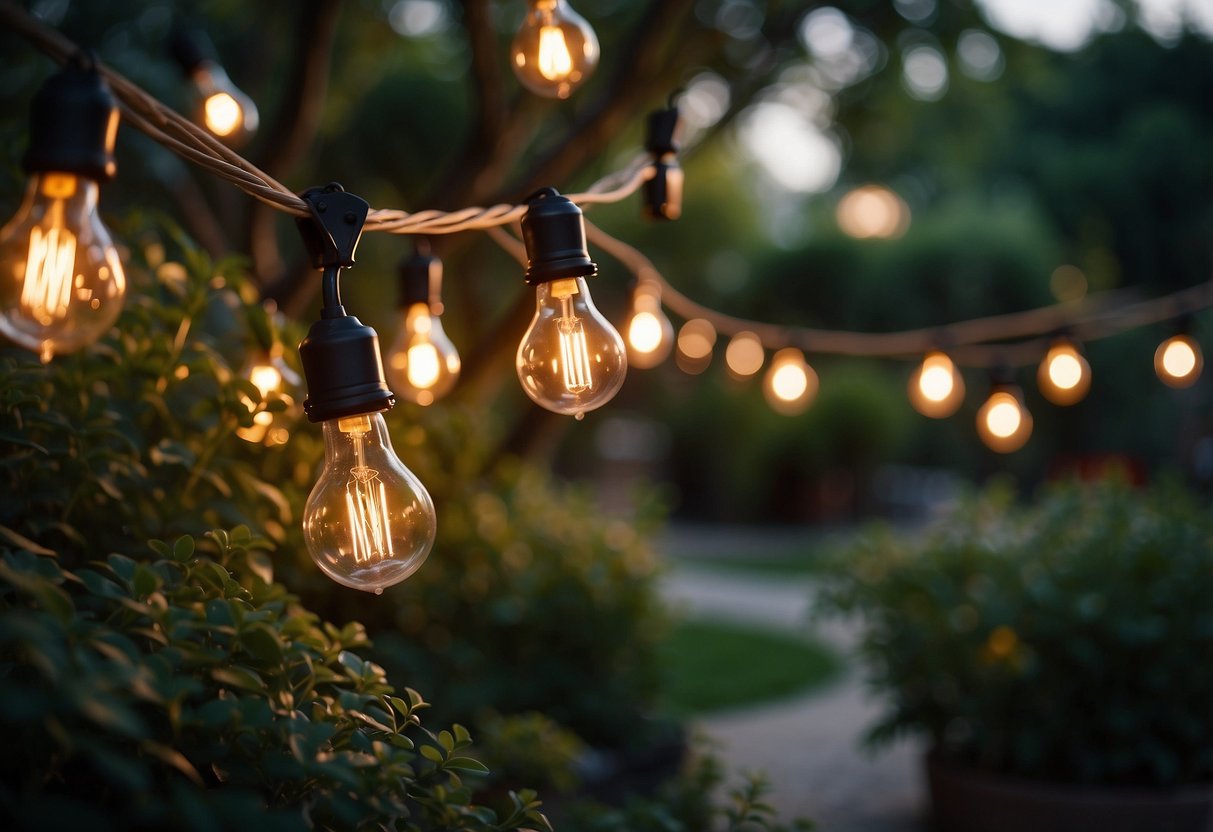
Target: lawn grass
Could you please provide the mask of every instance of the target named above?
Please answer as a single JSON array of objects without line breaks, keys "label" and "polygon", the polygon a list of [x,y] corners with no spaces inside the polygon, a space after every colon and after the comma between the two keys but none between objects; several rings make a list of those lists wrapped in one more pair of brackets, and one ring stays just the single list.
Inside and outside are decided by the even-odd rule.
[{"label": "lawn grass", "polygon": [[673,712],[682,716],[691,716],[774,700],[824,685],[837,675],[842,665],[841,659],[825,646],[789,635],[747,626],[691,618],[676,624],[662,648],[665,682],[666,703]]}]

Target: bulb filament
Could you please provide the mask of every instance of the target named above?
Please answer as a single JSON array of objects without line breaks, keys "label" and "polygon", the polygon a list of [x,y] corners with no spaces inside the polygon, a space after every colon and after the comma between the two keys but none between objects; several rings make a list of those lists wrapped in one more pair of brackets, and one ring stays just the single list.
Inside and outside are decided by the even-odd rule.
[{"label": "bulb filament", "polygon": [[558,333],[560,352],[560,360],[564,386],[569,393],[579,394],[588,391],[592,385],[592,371],[586,335],[582,322],[575,315],[572,309],[572,296],[579,293],[576,280],[569,279],[554,281],[551,285],[552,295],[561,301],[561,315],[556,322]]},{"label": "bulb filament", "polygon": [[365,465],[365,435],[371,432],[370,418],[364,415],[340,419],[338,423],[339,430],[350,435],[353,443],[356,463],[350,470],[351,477],[346,486],[346,505],[355,563],[363,563],[393,557],[390,521],[385,487],[376,470]]},{"label": "bulb filament", "polygon": [[438,381],[441,367],[441,361],[437,348],[427,341],[409,347],[407,353],[407,375],[409,383],[414,387],[424,390],[433,386]]},{"label": "bulb filament", "polygon": [[205,101],[204,106],[206,126],[217,136],[225,137],[233,133],[240,125],[243,120],[243,109],[233,96],[225,92],[220,92],[210,95]]},{"label": "bulb filament", "polygon": [[70,301],[77,240],[72,232],[59,226],[63,206],[56,201],[54,211],[55,222],[45,233],[41,227],[32,228],[29,240],[29,247],[21,299],[22,308],[43,326],[66,317]]},{"label": "bulb filament", "polygon": [[556,26],[545,25],[540,28],[537,64],[538,70],[546,79],[556,81],[565,79],[572,73],[573,63],[564,34],[560,28]]}]

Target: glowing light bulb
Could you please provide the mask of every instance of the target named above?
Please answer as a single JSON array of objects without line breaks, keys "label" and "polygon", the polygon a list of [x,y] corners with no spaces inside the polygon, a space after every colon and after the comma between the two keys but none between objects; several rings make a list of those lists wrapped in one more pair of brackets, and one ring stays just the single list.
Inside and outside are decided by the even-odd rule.
[{"label": "glowing light bulb", "polygon": [[110,179],[115,171],[113,150],[118,124],[118,111],[109,90],[87,58],[77,55],[69,66],[48,81],[35,97],[31,108],[30,145],[24,163],[31,176],[24,199],[14,218],[0,230],[0,332],[17,344],[38,353],[44,362],[56,354],[72,352],[97,340],[111,328],[121,311],[126,289],[124,269],[108,232],[97,212],[99,181]]},{"label": "glowing light bulb", "polygon": [[963,401],[965,390],[963,376],[949,357],[942,352],[934,351],[927,354],[922,363],[911,377],[908,389],[910,402],[917,411],[931,418],[945,418],[955,413]]},{"label": "glowing light bulb", "polygon": [[[257,399],[242,393],[241,400],[253,416],[251,425],[237,427],[236,432],[238,437],[251,443],[262,443],[269,446],[285,444],[290,439],[290,431],[286,424],[290,419],[285,414],[294,408],[296,399],[289,393],[291,389],[298,387],[301,381],[297,373],[286,364],[279,347],[269,352],[256,354],[247,362],[240,375],[256,388],[259,394]],[[264,406],[275,399],[287,405],[284,410],[276,412]]]},{"label": "glowing light bulb", "polygon": [[630,365],[643,369],[655,367],[665,360],[673,349],[674,337],[672,324],[662,311],[659,297],[649,291],[638,289],[633,299],[633,313],[627,325],[627,357]]},{"label": "glowing light bulb", "polygon": [[242,143],[255,133],[259,125],[259,113],[253,100],[233,83],[223,67],[211,61],[203,61],[189,74],[198,96],[198,120],[214,135],[232,144]]},{"label": "glowing light bulb", "polygon": [[688,374],[695,375],[702,373],[710,364],[717,335],[716,331],[712,324],[705,319],[693,319],[684,323],[678,334],[676,359],[678,367]]},{"label": "glowing light bulb", "polygon": [[511,50],[514,72],[522,84],[537,95],[564,99],[591,75],[599,59],[599,41],[590,25],[563,0],[530,0],[529,9],[513,41]]},{"label": "glowing light bulb", "polygon": [[403,325],[389,353],[388,366],[388,379],[397,395],[420,405],[428,406],[447,394],[454,386],[461,370],[461,362],[455,347],[445,334],[439,316],[431,314],[429,303],[417,302],[409,305],[405,312]]},{"label": "glowing light bulb", "polygon": [[1007,385],[998,385],[977,413],[977,425],[979,434],[986,445],[996,452],[1007,453],[1017,450],[1023,446],[1031,435],[1033,421],[1030,414],[1024,406],[1018,389]]},{"label": "glowing light bulb", "polygon": [[804,411],[812,402],[817,392],[819,384],[816,372],[807,363],[802,352],[795,348],[783,348],[776,353],[764,381],[764,396],[773,409],[785,415],[795,415]]},{"label": "glowing light bulb", "polygon": [[1064,406],[1075,404],[1085,397],[1090,387],[1090,366],[1073,343],[1066,339],[1059,339],[1051,346],[1038,368],[1038,385],[1043,395],[1052,403]]},{"label": "glowing light bulb", "polygon": [[336,418],[324,422],[325,459],[323,470],[306,503],[303,518],[304,536],[310,556],[327,576],[346,586],[377,594],[412,575],[427,559],[436,535],[435,510],[427,490],[394,454],[381,412]]},{"label": "glowing light bulb", "polygon": [[584,279],[597,273],[597,265],[589,259],[582,213],[578,206],[552,188],[544,188],[532,195],[521,224],[528,260],[526,281],[537,288],[536,312],[516,353],[516,369],[523,389],[534,402],[552,411],[582,419],[585,412],[606,404],[622,386],[627,370],[626,351],[621,336],[596,309]]},{"label": "glowing light bulb", "polygon": [[593,305],[584,277],[557,279],[538,285],[536,313],[518,348],[516,366],[523,389],[532,400],[547,409],[581,419],[585,412],[598,408],[615,396],[624,381],[627,366],[625,348],[621,337]]},{"label": "glowing light bulb", "polygon": [[765,352],[762,342],[756,334],[746,331],[742,331],[733,336],[728,345],[725,353],[726,365],[730,373],[734,378],[741,379],[748,378],[760,370],[765,360]]},{"label": "glowing light bulb", "polygon": [[1177,334],[1163,341],[1156,350],[1154,358],[1155,369],[1159,379],[1170,387],[1183,389],[1192,386],[1200,377],[1203,366],[1203,356],[1198,343],[1187,334]]}]

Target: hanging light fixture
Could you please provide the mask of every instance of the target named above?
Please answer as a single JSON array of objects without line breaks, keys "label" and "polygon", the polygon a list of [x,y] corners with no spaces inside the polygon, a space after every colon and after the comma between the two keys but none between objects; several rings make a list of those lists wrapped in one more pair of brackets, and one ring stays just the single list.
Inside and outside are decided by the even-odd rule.
[{"label": "hanging light fixture", "polygon": [[222,141],[237,146],[247,141],[256,131],[259,125],[259,112],[253,100],[235,85],[224,68],[215,58],[216,50],[208,37],[200,30],[178,29],[170,35],[170,49],[191,85],[191,97],[193,101],[193,119]]},{"label": "hanging light fixture", "polygon": [[401,264],[399,271],[401,305],[403,320],[399,333],[389,352],[388,376],[396,393],[412,402],[426,407],[446,395],[455,386],[462,365],[456,349],[445,333],[441,322],[442,304],[441,297],[442,261],[429,252],[428,243],[419,240],[416,252]]},{"label": "hanging light fixture", "polygon": [[647,123],[645,148],[653,157],[653,176],[643,184],[644,206],[646,215],[654,219],[677,220],[681,214],[683,197],[684,175],[677,158],[678,144],[675,137],[679,126],[679,113],[672,95],[667,108],[650,113]]},{"label": "hanging light fixture", "polygon": [[1203,368],[1203,356],[1199,344],[1186,332],[1181,331],[1161,342],[1154,353],[1154,364],[1156,373],[1161,381],[1168,386],[1179,389],[1190,387],[1199,379]]},{"label": "hanging light fixture", "polygon": [[322,422],[325,446],[323,470],[306,503],[303,516],[304,537],[310,555],[324,573],[340,584],[377,594],[412,575],[428,557],[436,534],[435,510],[427,490],[394,453],[382,413],[394,405],[394,396],[386,386],[376,332],[348,314],[340,301],[340,271],[353,265],[355,250],[369,207],[365,201],[333,184],[302,193],[312,215],[297,221],[315,267],[323,271],[321,316],[299,346],[308,392],[304,408],[310,422]]},{"label": "hanging light fixture", "polygon": [[1032,432],[1033,420],[1023,401],[1022,389],[1006,380],[1006,373],[996,373],[989,396],[977,413],[977,428],[982,441],[991,449],[999,453],[1008,453],[1018,450],[1026,443]]},{"label": "hanging light fixture", "polygon": [[764,395],[768,403],[776,412],[786,415],[797,415],[809,407],[816,395],[819,385],[818,375],[806,361],[802,351],[793,347],[787,347],[775,353],[764,381]]},{"label": "hanging light fixture", "polygon": [[946,353],[936,350],[928,353],[910,379],[908,387],[909,398],[912,405],[918,412],[931,418],[945,418],[955,413],[963,402],[965,391],[963,375]]},{"label": "hanging light fixture", "polygon": [[518,79],[530,91],[545,97],[565,99],[592,74],[599,60],[599,44],[593,28],[563,0],[528,0],[528,10],[511,46],[511,63]]},{"label": "hanging light fixture", "polygon": [[581,209],[553,188],[544,188],[532,196],[521,226],[528,259],[526,282],[536,287],[536,313],[517,350],[516,369],[523,389],[533,401],[551,411],[583,419],[585,412],[598,408],[614,397],[624,382],[627,367],[626,352],[621,336],[594,306],[585,278],[596,275],[597,266],[589,258]]},{"label": "hanging light fixture", "polygon": [[677,366],[687,374],[696,375],[705,371],[711,362],[714,346],[717,339],[717,333],[713,325],[706,319],[698,318],[686,321],[678,332],[676,360]]},{"label": "hanging light fixture", "polygon": [[99,183],[111,180],[117,171],[113,154],[119,119],[117,106],[91,55],[77,53],[63,70],[50,78],[36,94],[31,106],[30,145],[23,162],[30,177],[25,198],[13,219],[0,232],[0,332],[22,347],[37,352],[45,363],[57,354],[70,353],[96,341],[112,327],[122,309],[126,288],[124,269],[113,242],[97,211]]},{"label": "hanging light fixture", "polygon": [[1061,337],[1054,340],[1039,366],[1037,377],[1039,389],[1046,399],[1055,404],[1063,406],[1072,405],[1082,400],[1088,392],[1091,384],[1091,373],[1089,364],[1074,342],[1067,338]]},{"label": "hanging light fixture", "polygon": [[655,367],[665,360],[673,348],[674,334],[671,322],[662,310],[659,286],[641,281],[634,290],[632,302],[632,312],[627,325],[627,359],[630,366],[645,369]]}]

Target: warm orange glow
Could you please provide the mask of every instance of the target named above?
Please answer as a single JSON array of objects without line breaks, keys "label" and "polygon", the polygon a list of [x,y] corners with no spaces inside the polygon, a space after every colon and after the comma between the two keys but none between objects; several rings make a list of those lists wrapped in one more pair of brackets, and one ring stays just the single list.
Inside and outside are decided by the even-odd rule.
[{"label": "warm orange glow", "polygon": [[635,293],[633,299],[633,313],[627,327],[628,360],[630,365],[643,369],[655,367],[666,359],[673,347],[674,339],[673,327],[661,308],[660,296],[655,291],[642,285]]},{"label": "warm orange glow", "polygon": [[702,373],[710,363],[713,349],[717,336],[715,329],[710,322],[703,319],[692,319],[684,324],[680,330],[677,341],[677,362],[680,369],[690,374]]},{"label": "warm orange glow", "polygon": [[1184,388],[1192,386],[1200,377],[1203,366],[1203,356],[1198,343],[1188,335],[1178,334],[1163,341],[1156,350],[1154,360],[1156,372],[1161,381],[1174,388]]},{"label": "warm orange glow", "polygon": [[765,353],[763,345],[757,335],[751,332],[740,332],[731,339],[726,349],[726,366],[735,377],[744,378],[751,376],[760,370],[765,360]]},{"label": "warm orange glow", "polygon": [[984,443],[993,450],[1000,453],[1008,453],[1019,449],[1025,444],[1032,431],[1032,418],[1016,394],[1005,388],[994,390],[978,412],[977,417],[978,432]]},{"label": "warm orange glow", "polygon": [[818,377],[814,370],[807,364],[801,351],[795,348],[786,348],[776,352],[766,376],[764,384],[764,396],[773,409],[785,415],[794,415],[804,411],[811,403],[818,389]]},{"label": "warm orange glow", "polygon": [[1072,342],[1061,338],[1052,345],[1040,365],[1038,372],[1038,385],[1043,395],[1052,403],[1064,406],[1075,404],[1085,397],[1090,387],[1091,377],[1089,364]]},{"label": "warm orange glow", "polygon": [[909,208],[897,194],[881,186],[869,185],[852,190],[844,196],[837,206],[836,216],[840,229],[850,236],[860,239],[887,239],[901,236],[907,230],[910,220]]},{"label": "warm orange glow", "polygon": [[225,92],[217,92],[207,97],[204,103],[204,114],[206,127],[214,134],[221,137],[229,136],[242,126],[244,119],[243,109],[238,101],[231,95]]},{"label": "warm orange glow", "polygon": [[910,402],[917,411],[930,418],[944,418],[953,414],[963,402],[965,391],[963,377],[952,361],[946,354],[936,351],[927,354],[923,362],[910,379],[908,391]]},{"label": "warm orange glow", "polygon": [[279,391],[283,380],[281,372],[271,364],[255,364],[249,373],[249,380],[260,392],[263,398],[267,397],[270,393]]},{"label": "warm orange glow", "polygon": [[539,34],[539,43],[537,63],[538,70],[543,77],[552,81],[560,81],[566,79],[571,73],[573,69],[573,61],[563,32],[559,26],[541,26]]}]

